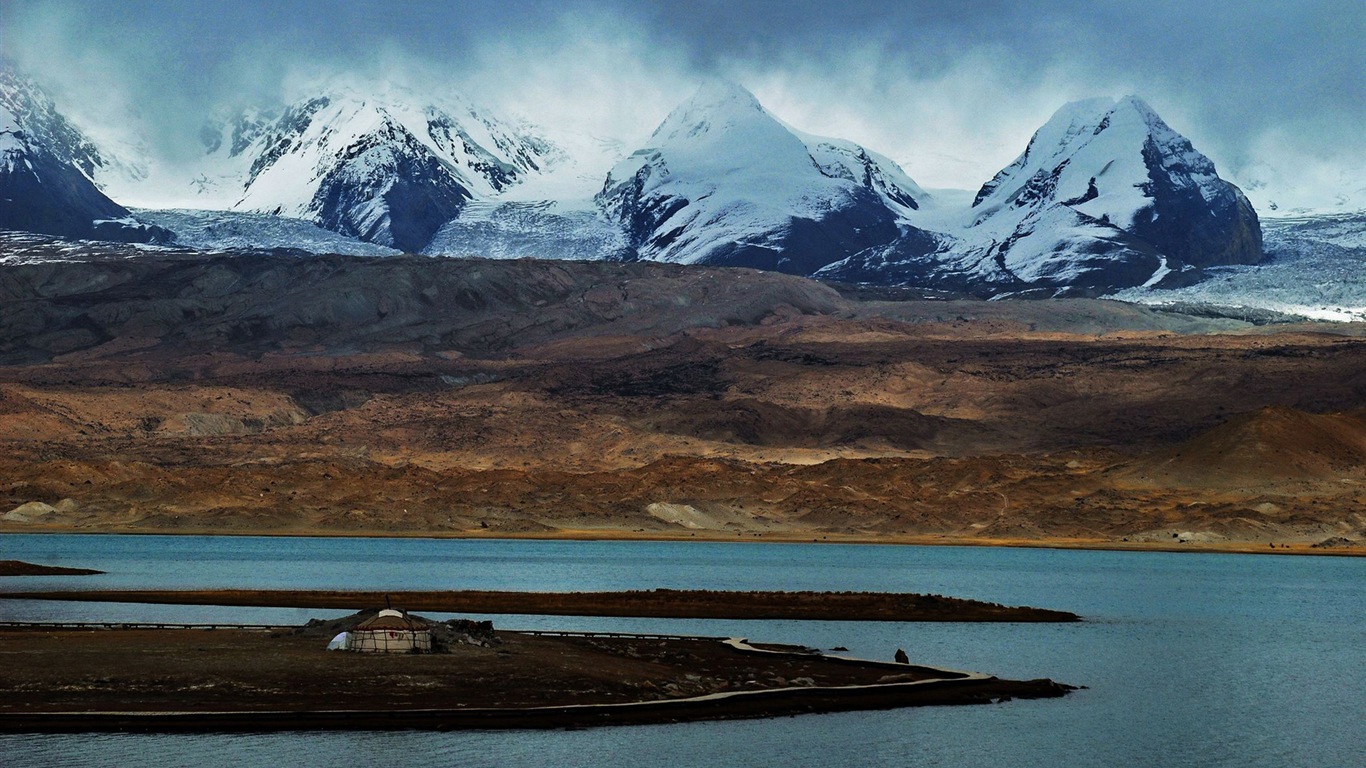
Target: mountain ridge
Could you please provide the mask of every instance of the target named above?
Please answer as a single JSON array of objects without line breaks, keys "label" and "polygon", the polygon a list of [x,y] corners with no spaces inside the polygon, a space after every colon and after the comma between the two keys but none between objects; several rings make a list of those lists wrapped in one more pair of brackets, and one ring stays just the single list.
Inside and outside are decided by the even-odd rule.
[{"label": "mountain ridge", "polygon": [[1032,136],[1023,153],[979,189],[968,210],[959,211],[924,190],[895,162],[854,142],[805,133],[772,114],[752,93],[736,83],[712,79],[674,109],[641,147],[615,162],[591,200],[537,200],[516,190],[574,164],[562,149],[527,126],[503,119],[459,97],[436,98],[397,87],[328,83],[280,110],[243,110],[203,131],[207,173],[196,181],[221,208],[302,219],[356,240],[413,253],[653,261],[751,267],[845,282],[914,286],[981,295],[1102,295],[1129,288],[1188,284],[1201,278],[1206,267],[1258,263],[1262,260],[1260,222],[1241,190],[1220,178],[1212,163],[1138,98],[1096,99],[1066,104]]}]

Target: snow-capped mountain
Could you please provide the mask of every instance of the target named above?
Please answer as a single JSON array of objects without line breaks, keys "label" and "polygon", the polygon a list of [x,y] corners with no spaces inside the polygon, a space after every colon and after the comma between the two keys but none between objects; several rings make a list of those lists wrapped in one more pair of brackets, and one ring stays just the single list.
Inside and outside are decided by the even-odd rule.
[{"label": "snow-capped mountain", "polygon": [[103,239],[131,242],[147,242],[165,239],[170,233],[134,220],[128,210],[106,197],[91,179],[105,161],[96,147],[57,110],[54,103],[35,82],[19,73],[12,65],[0,61],[0,203],[0,229],[22,230],[74,238]]},{"label": "snow-capped mountain", "polygon": [[1219,178],[1211,161],[1167,125],[1142,99],[1127,97],[1119,100],[1095,99],[1067,104],[1035,133],[1023,154],[982,187],[958,224],[945,227],[937,246],[920,238],[862,254],[822,273],[831,278],[939,283],[985,293],[1038,289],[1059,293],[1093,293],[1178,279],[1184,270],[1233,264],[1256,264],[1263,258],[1259,218],[1239,188]]},{"label": "snow-capped mountain", "polygon": [[926,195],[895,163],[849,142],[813,137],[794,131],[768,112],[753,95],[738,85],[714,80],[673,111],[651,136],[648,146],[634,152],[611,170],[597,199],[610,220],[619,222],[640,259],[747,266],[808,275],[837,259],[897,238],[900,215],[918,208]]},{"label": "snow-capped mountain", "polygon": [[422,249],[442,225],[456,216],[469,199],[493,195],[540,171],[557,157],[557,149],[524,126],[501,120],[454,95],[437,101],[398,87],[362,89],[333,86],[275,112],[250,110],[202,132],[208,154],[206,165],[217,171],[198,180],[206,195],[221,197],[226,189],[238,197],[231,205],[233,210],[279,215],[312,221],[334,231],[369,242],[415,252]]},{"label": "snow-capped mountain", "polygon": [[851,142],[810,136],[785,125],[740,86],[714,81],[669,115],[649,143],[612,169],[597,200],[610,218],[620,223],[639,258],[677,262],[743,265],[856,282],[912,284],[991,295],[1039,289],[1052,293],[1094,293],[1190,277],[1188,270],[1219,265],[1256,263],[1262,258],[1260,230],[1255,212],[1237,188],[1219,178],[1212,163],[1137,98],[1091,100],[1067,105],[1037,132],[1022,155],[980,189],[968,210],[950,213],[894,163]]},{"label": "snow-capped mountain", "polygon": [[[983,295],[1090,295],[1187,285],[1227,265],[1259,264],[1263,257],[1258,215],[1238,188],[1220,178],[1212,163],[1138,98],[1088,100],[1066,105],[1034,134],[1023,154],[967,199],[924,191],[896,163],[853,142],[809,135],[782,122],[739,85],[713,80],[668,115],[641,149],[627,155],[622,142],[591,136],[560,136],[554,144],[524,124],[499,118],[457,96],[437,96],[385,85],[322,84],[287,106],[219,114],[200,135],[206,153],[191,172],[132,174],[123,158],[78,130],[31,80],[0,66],[0,226],[78,237],[143,240],[168,237],[167,226],[189,247],[276,248],[384,256],[402,250],[436,255],[586,259],[639,259],[758,267],[834,280],[937,288]],[[1294,250],[1348,247],[1298,235],[1276,241],[1275,261],[1286,265]],[[144,206],[179,210],[138,210],[146,226],[102,193],[93,180]],[[1332,232],[1357,237],[1360,217],[1337,220]]]}]

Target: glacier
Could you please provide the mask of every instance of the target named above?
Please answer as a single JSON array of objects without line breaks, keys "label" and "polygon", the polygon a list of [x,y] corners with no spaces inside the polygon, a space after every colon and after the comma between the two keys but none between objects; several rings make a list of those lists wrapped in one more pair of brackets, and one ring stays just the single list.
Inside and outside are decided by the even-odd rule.
[{"label": "glacier", "polygon": [[1316,320],[1351,322],[1366,321],[1366,212],[1262,219],[1267,260],[1256,266],[1229,266],[1208,268],[1202,281],[1164,290],[1145,285],[1114,292],[1108,298],[1154,306],[1205,306],[1215,308],[1268,310],[1290,316]]}]

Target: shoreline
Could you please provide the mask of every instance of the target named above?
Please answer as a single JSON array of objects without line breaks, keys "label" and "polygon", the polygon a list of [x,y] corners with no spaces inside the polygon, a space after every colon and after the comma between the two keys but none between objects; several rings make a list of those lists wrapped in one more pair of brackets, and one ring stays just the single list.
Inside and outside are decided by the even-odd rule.
[{"label": "shoreline", "polygon": [[[542,651],[527,659],[537,665],[548,651],[551,659],[577,655],[587,660],[606,658],[599,653],[636,655],[635,648],[657,642],[665,654],[668,647],[694,648],[732,674],[769,680],[762,670],[791,670],[794,663],[820,680],[772,677],[769,687],[705,691],[683,696],[657,693],[625,701],[575,700],[572,689],[558,688],[560,702],[491,706],[476,699],[448,701],[437,707],[392,701],[382,692],[361,698],[350,708],[312,706],[315,700],[288,693],[265,706],[236,697],[221,702],[231,708],[160,709],[126,703],[110,706],[102,701],[89,710],[41,705],[34,709],[0,709],[0,733],[169,732],[184,733],[358,730],[550,729],[776,717],[810,713],[884,709],[915,706],[984,704],[1015,699],[1060,698],[1077,689],[1045,678],[1027,681],[1005,680],[987,674],[900,663],[831,656],[802,649],[757,647],[744,638],[703,638],[619,634],[598,636],[587,657],[582,642],[541,638]],[[441,660],[429,654],[365,659],[370,653],[328,657],[342,667],[380,663],[395,670]],[[154,636],[129,630],[136,637],[171,647],[195,630],[159,630]],[[504,641],[516,644],[532,639],[530,634],[504,632]],[[698,679],[689,665],[671,667],[673,674]],[[261,634],[245,633],[235,642],[261,644]],[[87,640],[117,638],[117,631],[86,634]],[[307,655],[332,653],[315,649]],[[453,657],[448,663],[467,663]]]},{"label": "shoreline", "polygon": [[0,535],[218,536],[233,537],[473,540],[600,541],[874,545],[897,546],[1018,548],[1095,551],[1351,557],[1366,557],[1366,542],[1350,547],[1320,547],[1300,542],[1271,545],[1258,542],[1190,542],[1178,544],[1061,537],[1036,539],[959,537],[939,534],[883,537],[845,534],[759,533],[750,532],[728,535],[718,532],[679,532],[565,529],[555,532],[505,532],[487,533],[479,531],[283,530],[274,529],[232,530],[201,528],[97,530],[58,526],[19,528],[0,527]]},{"label": "shoreline", "polygon": [[1081,621],[1081,617],[1070,612],[1023,606],[1006,606],[961,598],[907,593],[724,591],[655,589],[651,590],[600,592],[405,591],[315,590],[95,590],[0,592],[0,600],[29,600],[320,609],[354,609],[393,602],[412,610],[465,614],[587,616],[682,619],[843,621],[1064,623]]},{"label": "shoreline", "polygon": [[1060,698],[1072,687],[1049,680],[1013,681],[991,677],[984,679],[930,681],[861,686],[798,688],[728,693],[685,699],[526,708],[473,708],[406,710],[343,710],[199,712],[44,712],[0,714],[0,733],[100,733],[107,732],[182,733],[266,733],[292,731],[383,730],[537,730],[789,717],[798,715],[930,706],[959,706],[1001,703],[1016,699]]},{"label": "shoreline", "polygon": [[0,560],[0,576],[77,576],[100,575],[106,572],[92,569],[44,565],[15,560]]}]

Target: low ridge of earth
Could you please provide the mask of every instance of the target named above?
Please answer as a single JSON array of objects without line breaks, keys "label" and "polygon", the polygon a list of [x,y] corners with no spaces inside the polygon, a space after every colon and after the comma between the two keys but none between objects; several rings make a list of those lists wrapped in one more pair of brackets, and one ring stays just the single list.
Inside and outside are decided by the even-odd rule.
[{"label": "low ridge of earth", "polygon": [[[289,730],[302,728],[533,727],[734,718],[933,704],[959,704],[1063,696],[1072,688],[1050,681],[1009,681],[906,664],[849,662],[794,648],[774,648],[782,653],[745,651],[708,638],[620,637],[560,637],[500,631],[489,645],[456,644],[443,654],[364,654],[324,650],[329,638],[303,627],[266,630],[127,629],[111,630],[54,629],[37,626],[0,629],[0,676],[11,694],[0,700],[0,731],[103,730]],[[654,702],[665,706],[594,708],[630,702]],[[727,697],[723,694],[763,691],[767,694]],[[565,712],[538,708],[580,705]],[[707,695],[724,695],[718,699],[687,702]],[[945,682],[914,685],[934,678]]]},{"label": "low ridge of earth", "polygon": [[80,568],[74,568],[36,564],[15,560],[0,560],[0,576],[37,576],[60,575],[97,575],[105,572],[102,571]]},{"label": "low ridge of earth", "polygon": [[[924,298],[910,291],[852,289],[774,273],[680,265],[178,253],[130,258],[117,246],[28,243],[0,271],[0,531],[60,531],[502,536],[619,536],[715,539],[1004,542],[1360,554],[1366,533],[1366,346],[1360,325],[1295,323],[1263,313],[1175,312],[1099,300],[985,301]],[[1347,545],[1310,548],[1331,538]]]},{"label": "low ridge of earth", "polygon": [[1073,613],[1028,607],[1015,607],[937,595],[855,592],[768,592],[700,591],[659,589],[646,591],[579,593],[466,591],[375,592],[296,590],[162,590],[35,592],[0,593],[0,599],[75,600],[85,602],[107,602],[317,608],[341,608],[394,602],[416,610],[481,614],[556,615],[713,619],[766,619],[874,621],[1067,622],[1081,620]]}]

